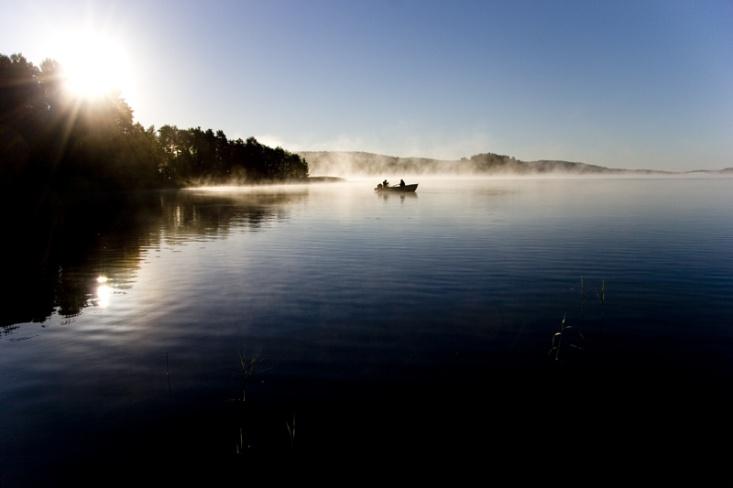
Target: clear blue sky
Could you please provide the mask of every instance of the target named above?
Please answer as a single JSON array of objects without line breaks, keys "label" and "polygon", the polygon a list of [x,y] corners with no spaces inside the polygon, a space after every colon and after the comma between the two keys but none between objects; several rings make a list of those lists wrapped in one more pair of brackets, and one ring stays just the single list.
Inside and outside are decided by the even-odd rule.
[{"label": "clear blue sky", "polygon": [[72,29],[88,18],[123,39],[132,60],[136,90],[130,97],[137,119],[145,125],[171,124],[221,128],[231,137],[254,137],[292,149],[364,150],[400,155],[455,157],[488,151],[510,154],[523,159],[547,158],[588,161],[616,167],[688,169],[733,166],[733,3],[729,1],[486,1],[482,2],[372,1],[122,1],[1,0],[0,53],[22,52],[34,62],[41,62],[55,41],[50,32]]}]

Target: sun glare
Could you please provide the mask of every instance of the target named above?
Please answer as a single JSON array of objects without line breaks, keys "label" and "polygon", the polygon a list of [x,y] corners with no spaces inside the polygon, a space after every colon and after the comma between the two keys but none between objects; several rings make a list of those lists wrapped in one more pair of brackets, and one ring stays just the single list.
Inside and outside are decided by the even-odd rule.
[{"label": "sun glare", "polygon": [[117,40],[101,33],[89,31],[82,31],[60,37],[61,41],[57,48],[58,54],[57,58],[60,63],[67,90],[75,97],[86,99],[93,99],[102,97],[118,91],[125,95],[129,95],[132,88],[130,67],[128,57],[124,46]]}]

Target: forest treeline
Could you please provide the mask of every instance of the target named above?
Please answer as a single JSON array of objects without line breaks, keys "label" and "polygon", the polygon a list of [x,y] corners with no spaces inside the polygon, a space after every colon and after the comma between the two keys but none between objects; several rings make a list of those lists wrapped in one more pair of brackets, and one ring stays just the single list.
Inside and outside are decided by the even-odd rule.
[{"label": "forest treeline", "polygon": [[200,128],[181,129],[168,125],[146,128],[134,120],[132,108],[116,93],[91,101],[70,97],[64,90],[60,64],[52,60],[45,60],[39,68],[19,54],[0,55],[0,184],[4,189],[45,188],[79,191],[113,191],[175,187],[201,183],[286,181],[306,179],[308,175],[308,164],[302,157],[280,148],[273,148],[260,144],[255,138],[229,140],[222,131],[204,130]]}]

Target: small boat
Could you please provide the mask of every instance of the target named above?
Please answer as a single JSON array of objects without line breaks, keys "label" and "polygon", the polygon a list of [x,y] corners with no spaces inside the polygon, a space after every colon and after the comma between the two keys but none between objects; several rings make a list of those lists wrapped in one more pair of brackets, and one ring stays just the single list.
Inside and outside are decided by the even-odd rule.
[{"label": "small boat", "polygon": [[412,185],[398,186],[390,186],[384,187],[381,185],[377,186],[374,190],[378,192],[415,192],[419,184],[410,184]]}]

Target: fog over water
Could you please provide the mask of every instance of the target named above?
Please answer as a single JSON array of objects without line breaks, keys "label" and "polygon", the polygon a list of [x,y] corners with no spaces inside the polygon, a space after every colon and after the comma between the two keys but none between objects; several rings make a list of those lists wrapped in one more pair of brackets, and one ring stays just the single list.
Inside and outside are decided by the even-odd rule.
[{"label": "fog over water", "polygon": [[308,161],[310,174],[320,176],[325,175],[349,177],[370,175],[374,176],[395,174],[410,175],[441,175],[445,177],[466,176],[506,176],[571,175],[674,174],[674,172],[655,170],[615,168],[581,162],[554,160],[522,161],[512,156],[492,153],[483,153],[454,160],[444,160],[419,157],[401,157],[362,152],[319,151],[306,151],[298,154]]}]

